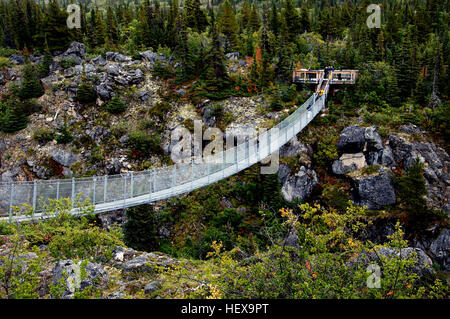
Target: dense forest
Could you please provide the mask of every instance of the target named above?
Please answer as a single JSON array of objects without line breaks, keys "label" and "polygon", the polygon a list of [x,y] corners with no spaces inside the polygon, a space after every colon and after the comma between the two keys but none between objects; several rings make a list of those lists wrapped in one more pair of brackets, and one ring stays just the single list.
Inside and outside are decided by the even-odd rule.
[{"label": "dense forest", "polygon": [[[79,203],[88,214],[80,218],[70,216],[70,202],[54,201],[44,208],[58,217],[37,223],[0,224],[0,298],[76,297],[193,298],[448,298],[448,189],[450,86],[449,0],[377,0],[381,13],[381,27],[368,28],[370,0],[160,0],[0,0],[0,73],[0,139],[0,165],[0,181],[6,181],[20,165],[23,180],[92,176],[137,171],[172,163],[162,146],[170,115],[190,104],[204,122],[215,116],[214,124],[223,129],[246,113],[233,114],[230,104],[241,104],[268,119],[268,128],[288,116],[313,93],[311,86],[291,83],[294,68],[319,69],[327,68],[360,70],[357,83],[331,91],[325,111],[294,139],[285,149],[279,162],[289,169],[287,174],[261,175],[259,164],[210,186],[161,202],[126,209],[126,221],[118,228],[91,214],[90,202]],[[57,263],[54,270],[79,262],[89,269],[89,289],[58,288],[60,276],[43,289],[41,270]],[[40,258],[27,260],[27,268],[14,263],[15,271],[26,277],[29,286],[9,276],[1,246],[18,247],[16,255],[32,253]],[[36,152],[51,153],[49,147],[65,149],[81,160],[62,165],[53,158],[45,157],[37,170]],[[366,267],[377,256],[383,272],[382,289],[368,289]],[[287,200],[285,185],[297,177],[312,185],[303,199]],[[365,155],[364,164],[350,172],[340,173],[334,164],[348,153]],[[437,240],[447,253],[433,255],[433,270],[418,269],[410,255],[417,253],[423,262]],[[363,145],[353,152],[340,146],[346,134],[362,134]],[[390,188],[395,200],[368,208],[363,196],[384,197]],[[80,28],[69,28],[67,22],[73,15],[65,9],[71,4],[80,5]],[[95,267],[108,261],[106,284],[94,282],[91,277],[100,276]],[[371,158],[387,149],[388,142],[394,154],[390,163]],[[117,169],[106,160],[118,154],[127,158],[127,164]],[[155,85],[155,102],[150,103],[138,91]],[[379,189],[363,180],[385,176]],[[134,76],[143,73],[138,80],[120,83],[123,74]],[[111,129],[106,138],[93,131],[99,126]],[[51,106],[67,103],[75,106],[56,112]],[[180,116],[182,124],[193,129],[192,119]],[[66,53],[69,47],[82,52],[82,58]],[[148,66],[148,51],[157,58]],[[64,122],[54,124],[60,113],[64,113]],[[13,153],[23,143],[21,154]],[[408,258],[396,251],[403,248]],[[123,61],[113,60],[123,54]]]}]

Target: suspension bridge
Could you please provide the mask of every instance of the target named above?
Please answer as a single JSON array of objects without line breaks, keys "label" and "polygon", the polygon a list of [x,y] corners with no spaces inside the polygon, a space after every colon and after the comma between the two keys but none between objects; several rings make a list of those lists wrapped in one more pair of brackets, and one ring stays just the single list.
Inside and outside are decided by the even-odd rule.
[{"label": "suspension bridge", "polygon": [[[316,91],[313,95],[290,115],[276,126],[255,137],[249,138],[240,144],[233,147],[199,160],[193,160],[189,163],[178,163],[171,166],[161,167],[149,170],[124,174],[55,180],[0,182],[0,213],[0,220],[14,222],[53,217],[44,213],[45,207],[49,200],[67,198],[73,203],[88,200],[93,205],[94,213],[99,213],[117,210],[153,202],[184,194],[226,178],[239,172],[259,162],[278,150],[307,126],[324,108],[331,81],[322,74],[316,79],[304,82],[317,84]],[[32,216],[25,215],[16,211],[15,207],[23,206],[25,204],[32,208]],[[80,214],[82,210],[73,206],[71,213]]]}]

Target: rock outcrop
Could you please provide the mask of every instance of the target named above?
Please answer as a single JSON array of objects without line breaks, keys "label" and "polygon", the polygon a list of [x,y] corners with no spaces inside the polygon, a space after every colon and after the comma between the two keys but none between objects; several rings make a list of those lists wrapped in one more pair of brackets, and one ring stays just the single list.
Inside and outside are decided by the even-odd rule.
[{"label": "rock outcrop", "polygon": [[315,171],[311,169],[304,166],[301,166],[298,172],[290,176],[290,170],[286,164],[280,164],[280,168],[278,172],[278,175],[282,183],[281,193],[284,199],[290,202],[294,201],[295,199],[299,200],[303,200],[309,197],[318,181],[317,175]]},{"label": "rock outcrop", "polygon": [[[95,286],[100,287],[103,282],[107,280],[107,274],[102,265],[90,262],[86,263],[82,261],[76,263],[72,260],[60,260],[52,269],[53,276],[52,280],[53,284],[63,288],[62,296],[52,296],[55,297],[61,297],[65,299],[70,299],[76,291],[81,291],[90,286]],[[85,276],[81,276],[82,272],[86,274]]]},{"label": "rock outcrop", "polygon": [[424,164],[424,176],[428,193],[427,199],[428,205],[432,208],[445,210],[448,203],[450,192],[450,177],[448,172],[450,171],[450,157],[445,150],[426,140],[424,133],[416,126],[411,124],[402,126],[399,133],[394,133],[389,136],[389,146],[391,147],[396,166],[407,171],[417,159]]},{"label": "rock outcrop", "polygon": [[284,199],[290,202],[297,200],[303,200],[309,197],[315,187],[318,183],[317,173],[311,168],[313,151],[311,146],[302,143],[295,137],[294,137],[280,149],[279,153],[281,158],[294,158],[300,168],[296,172],[286,164],[279,164],[278,177],[282,186],[281,192]]},{"label": "rock outcrop", "polygon": [[396,197],[394,188],[392,181],[393,173],[387,168],[380,166],[376,172],[368,175],[364,174],[357,174],[361,171],[356,171],[350,175],[355,186],[354,201],[357,204],[361,206],[366,206],[370,210],[382,209],[385,205],[391,205],[396,203]]}]

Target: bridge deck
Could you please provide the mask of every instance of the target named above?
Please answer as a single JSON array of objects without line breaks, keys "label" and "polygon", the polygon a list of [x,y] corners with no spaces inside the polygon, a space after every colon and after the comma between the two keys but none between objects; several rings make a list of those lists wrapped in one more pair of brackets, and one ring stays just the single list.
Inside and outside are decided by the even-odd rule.
[{"label": "bridge deck", "polygon": [[[324,108],[327,94],[320,95],[314,94],[300,107],[292,114],[273,128],[232,148],[207,158],[200,162],[182,163],[149,171],[118,175],[71,179],[27,182],[0,183],[0,207],[7,215],[0,218],[0,220],[18,221],[48,218],[42,212],[50,199],[70,198],[73,203],[79,194],[81,200],[88,199],[94,206],[94,213],[98,213],[116,210],[139,205],[165,199],[191,191],[226,178],[253,165],[277,151],[312,121],[315,116]],[[15,214],[13,208],[27,203],[32,207],[34,212],[33,216],[24,216],[20,214]],[[79,209],[73,208],[72,213],[80,213]],[[329,85],[327,80],[325,90],[327,93]]]}]

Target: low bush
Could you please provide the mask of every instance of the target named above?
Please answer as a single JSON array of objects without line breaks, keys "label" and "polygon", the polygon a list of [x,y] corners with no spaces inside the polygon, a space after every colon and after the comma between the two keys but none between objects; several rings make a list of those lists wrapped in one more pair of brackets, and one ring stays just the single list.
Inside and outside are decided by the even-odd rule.
[{"label": "low bush", "polygon": [[112,98],[112,99],[108,104],[107,102],[106,109],[107,111],[112,114],[117,114],[121,113],[125,111],[127,107],[125,103],[116,96],[117,97]]},{"label": "low bush", "polygon": [[129,134],[129,139],[127,143],[127,146],[132,149],[132,157],[137,157],[146,156],[150,155],[154,153],[160,153],[161,150],[160,145],[161,140],[160,136],[156,133],[148,133],[141,131],[136,131]]},{"label": "low bush", "polygon": [[55,138],[55,134],[52,130],[45,128],[37,128],[33,133],[33,139],[34,139],[39,142],[39,143],[44,144],[48,142],[53,140]]}]

